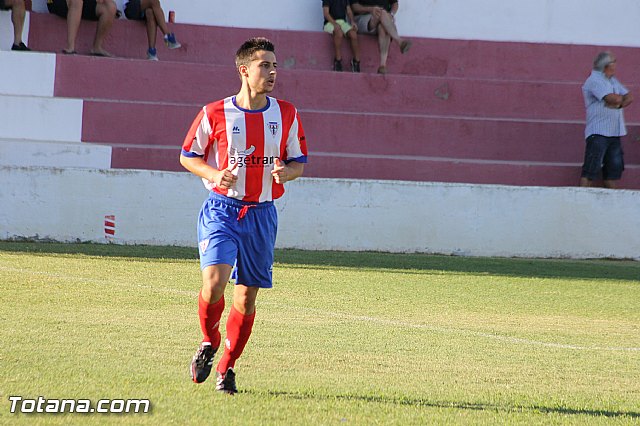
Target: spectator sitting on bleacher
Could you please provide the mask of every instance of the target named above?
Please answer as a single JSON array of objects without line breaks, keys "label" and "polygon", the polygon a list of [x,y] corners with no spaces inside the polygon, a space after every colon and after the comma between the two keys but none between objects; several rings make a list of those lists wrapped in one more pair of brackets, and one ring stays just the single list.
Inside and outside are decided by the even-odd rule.
[{"label": "spectator sitting on bleacher", "polygon": [[353,0],[352,8],[356,15],[356,22],[358,27],[358,31],[363,34],[377,34],[380,53],[380,65],[377,72],[384,75],[387,71],[386,66],[391,40],[396,41],[400,48],[401,53],[406,53],[411,46],[411,41],[405,40],[399,36],[395,22],[395,15],[398,10],[398,0]]},{"label": "spectator sitting on bleacher", "polygon": [[118,12],[116,4],[114,0],[47,0],[47,5],[49,12],[59,16],[67,20],[67,47],[61,51],[65,54],[76,54],[75,45],[77,35],[79,30],[81,19],[96,21],[98,22],[92,48],[89,54],[95,56],[111,57],[112,55],[103,48],[103,42],[114,21]]},{"label": "spectator sitting on bleacher", "polygon": [[129,0],[125,6],[125,16],[131,20],[135,20],[146,21],[146,25],[148,41],[147,59],[154,61],[158,61],[157,51],[155,47],[156,43],[157,29],[159,28],[164,36],[164,41],[169,49],[176,49],[182,46],[176,39],[174,33],[170,32],[167,26],[164,13],[159,0]]},{"label": "spectator sitting on bleacher", "polygon": [[352,0],[322,0],[324,20],[324,31],[332,35],[334,47],[334,58],[333,71],[342,71],[341,50],[342,40],[345,36],[349,38],[353,57],[351,63],[351,72],[360,72],[360,67],[359,50],[357,36],[357,27],[351,7]]},{"label": "spectator sitting on bleacher", "polygon": [[32,50],[26,46],[22,40],[22,36],[25,17],[25,4],[24,0],[0,0],[0,10],[11,10],[11,16],[14,32],[14,41],[11,50],[16,51],[28,51]]}]

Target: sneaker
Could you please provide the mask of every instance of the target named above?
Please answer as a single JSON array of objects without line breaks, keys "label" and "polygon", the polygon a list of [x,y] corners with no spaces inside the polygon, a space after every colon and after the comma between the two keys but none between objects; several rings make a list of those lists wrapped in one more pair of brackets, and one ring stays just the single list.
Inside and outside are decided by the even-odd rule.
[{"label": "sneaker", "polygon": [[377,71],[378,74],[386,74],[387,72],[386,66],[380,66]]},{"label": "sneaker", "polygon": [[333,70],[336,71],[343,71],[343,68],[341,60],[339,60],[335,59],[334,61]]},{"label": "sneaker", "polygon": [[202,343],[193,357],[190,370],[192,380],[196,383],[202,383],[209,377],[212,367],[213,361],[216,351],[211,345],[202,345]]},{"label": "sneaker", "polygon": [[20,42],[20,44],[13,44],[11,48],[12,51],[31,51],[31,49],[26,46],[23,42]]},{"label": "sneaker", "polygon": [[216,390],[232,395],[237,393],[237,389],[235,379],[235,373],[233,368],[229,367],[224,375],[216,371],[217,382],[216,380]]},{"label": "sneaker", "polygon": [[356,61],[355,59],[352,59],[351,64],[351,68],[352,72],[359,73],[360,71],[360,61]]},{"label": "sneaker", "polygon": [[175,35],[174,33],[170,33],[164,36],[164,41],[168,48],[171,49],[177,49],[181,47],[181,44],[176,40]]},{"label": "sneaker", "polygon": [[149,48],[147,52],[147,59],[153,61],[158,61],[157,50],[154,48]]}]

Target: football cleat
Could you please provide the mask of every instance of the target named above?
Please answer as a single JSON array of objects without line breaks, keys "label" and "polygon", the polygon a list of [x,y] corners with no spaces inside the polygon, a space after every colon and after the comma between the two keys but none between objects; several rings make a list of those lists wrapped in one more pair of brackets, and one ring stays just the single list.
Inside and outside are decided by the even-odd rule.
[{"label": "football cleat", "polygon": [[216,351],[211,345],[200,345],[200,346],[193,357],[190,370],[193,382],[198,383],[202,383],[209,377],[212,367],[213,361]]},{"label": "football cleat", "polygon": [[235,379],[235,373],[233,368],[229,367],[224,375],[216,371],[216,390],[232,395],[237,393],[237,389]]}]

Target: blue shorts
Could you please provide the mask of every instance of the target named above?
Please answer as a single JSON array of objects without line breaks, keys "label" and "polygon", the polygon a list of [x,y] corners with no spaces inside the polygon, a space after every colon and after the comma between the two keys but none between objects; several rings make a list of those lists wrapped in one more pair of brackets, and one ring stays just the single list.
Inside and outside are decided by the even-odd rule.
[{"label": "blue shorts", "polygon": [[602,180],[620,180],[624,167],[624,154],[622,149],[620,137],[607,137],[599,135],[591,135],[586,140],[585,154],[581,177],[587,178],[591,180],[597,179],[602,171]]},{"label": "blue shorts", "polygon": [[236,283],[254,287],[267,288],[272,288],[272,270],[277,229],[277,211],[273,202],[249,203],[211,192],[200,211],[197,229],[201,269],[212,265],[221,264],[236,265],[237,271],[237,278]]}]

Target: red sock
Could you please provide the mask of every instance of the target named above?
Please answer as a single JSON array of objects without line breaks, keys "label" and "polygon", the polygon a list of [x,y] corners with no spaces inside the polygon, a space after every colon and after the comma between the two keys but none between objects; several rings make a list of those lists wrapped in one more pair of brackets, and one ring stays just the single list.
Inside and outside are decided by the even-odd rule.
[{"label": "red sock", "polygon": [[200,292],[198,303],[199,307],[198,311],[202,333],[203,333],[203,342],[210,342],[213,348],[218,348],[220,344],[221,338],[219,327],[220,320],[225,306],[225,300],[223,295],[217,302],[210,304],[203,299]]},{"label": "red sock", "polygon": [[234,367],[236,360],[240,357],[247,342],[250,336],[255,317],[255,312],[250,315],[244,315],[239,312],[232,306],[227,320],[226,329],[226,337],[224,353],[219,362],[217,367],[217,371],[224,374],[229,367]]}]

